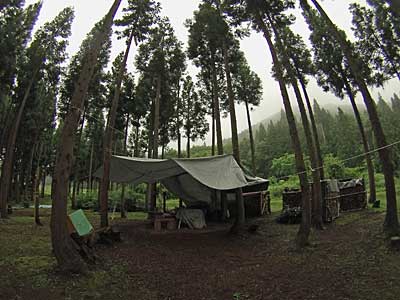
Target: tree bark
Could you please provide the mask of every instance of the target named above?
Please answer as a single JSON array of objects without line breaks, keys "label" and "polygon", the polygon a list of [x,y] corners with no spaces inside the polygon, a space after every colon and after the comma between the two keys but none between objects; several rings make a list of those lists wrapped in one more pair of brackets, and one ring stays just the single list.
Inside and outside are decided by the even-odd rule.
[{"label": "tree bark", "polygon": [[43,226],[40,220],[40,214],[39,207],[40,203],[38,195],[39,186],[40,170],[40,162],[43,150],[43,145],[41,144],[39,148],[36,168],[32,174],[32,184],[31,195],[31,199],[34,204],[34,216],[35,224],[39,226]]},{"label": "tree bark", "polygon": [[342,72],[342,74],[346,91],[351,103],[356,120],[360,133],[362,141],[365,154],[365,161],[366,161],[369,180],[369,203],[374,203],[376,200],[376,187],[374,175],[374,168],[370,153],[369,154],[370,149],[364,128],[358,108],[352,90],[348,81]]},{"label": "tree bark", "polygon": [[296,81],[292,79],[292,85],[294,89],[298,104],[304,129],[306,140],[307,146],[309,150],[312,171],[313,185],[313,198],[312,223],[316,229],[323,229],[322,208],[322,191],[320,173],[318,166],[318,158],[315,145],[315,142],[312,135],[311,130],[303,100],[302,99],[301,94]]},{"label": "tree bark", "polygon": [[[362,77],[360,69],[360,63],[352,53],[351,44],[339,33],[334,24],[326,13],[316,0],[311,0],[328,25],[331,32],[335,37],[343,52],[346,58],[357,85],[363,97],[377,144],[379,148],[379,155],[383,170],[385,181],[387,207],[384,225],[385,230],[390,234],[394,234],[398,232],[399,226],[397,211],[396,191],[394,177],[393,165],[390,150],[387,146],[386,138],[377,113],[376,105],[369,91],[366,83]],[[303,2],[308,6],[307,0],[300,0]]]},{"label": "tree bark", "polygon": [[[232,145],[233,155],[239,165],[241,164],[240,157],[240,153],[238,136],[237,125],[234,96],[232,86],[231,74],[230,69],[228,55],[228,51],[226,41],[223,41],[223,53],[225,72],[227,85],[227,89],[229,105],[229,110],[231,125]],[[242,197],[238,197],[237,200],[243,199]]]},{"label": "tree bark", "polygon": [[255,154],[255,146],[253,132],[251,120],[249,105],[249,104],[247,100],[245,102],[247,117],[249,132],[249,137],[251,153],[251,159],[253,175],[256,175],[256,171]]},{"label": "tree bark", "polygon": [[215,156],[215,118],[214,105],[212,105],[212,139],[211,152],[211,156]]},{"label": "tree bark", "polygon": [[309,96],[307,90],[306,85],[298,70],[297,69],[298,76],[306,102],[307,107],[310,118],[312,129],[313,136],[317,153],[318,163],[318,167],[320,172],[320,176],[321,180],[324,180],[325,176],[324,171],[324,167],[323,160],[318,131],[314,114]]},{"label": "tree bark", "polygon": [[220,114],[220,105],[218,97],[218,92],[219,88],[218,87],[217,76],[215,62],[214,60],[212,63],[212,70],[213,92],[213,102],[214,110],[216,125],[217,150],[218,155],[223,155],[223,147],[222,132]]},{"label": "tree bark", "polygon": [[180,128],[181,130],[181,124],[180,115],[179,113],[181,108],[180,89],[180,85],[178,80],[177,97],[177,140],[178,154],[178,158],[181,158],[181,133]]},{"label": "tree bark", "polygon": [[46,174],[45,170],[42,169],[42,174],[41,179],[42,177],[41,184],[41,191],[40,195],[41,199],[44,199],[45,195],[46,179]]},{"label": "tree bark", "polygon": [[106,39],[112,24],[115,15],[122,0],[115,0],[109,12],[103,22],[103,29],[97,33],[88,52],[87,51],[85,61],[83,68],[75,85],[75,89],[71,101],[71,106],[65,118],[64,124],[61,132],[53,179],[52,199],[51,230],[51,238],[54,254],[60,268],[63,272],[81,272],[85,270],[85,266],[81,258],[76,250],[67,228],[67,207],[68,185],[73,159],[73,149],[76,131],[80,117],[80,114],[88,88],[101,47]]},{"label": "tree bark", "polygon": [[[121,218],[126,218],[125,203],[125,185],[126,184],[122,183],[121,195],[120,204],[120,212]],[[124,150],[123,148],[124,155],[127,155],[127,143],[128,139],[129,121],[129,115],[128,113],[126,120],[124,136],[124,146],[123,144]]]},{"label": "tree bark", "polygon": [[277,54],[268,29],[259,12],[256,12],[256,21],[261,29],[269,47],[275,68],[276,67],[278,80],[289,127],[289,131],[295,156],[296,169],[299,177],[302,194],[302,220],[295,241],[298,248],[308,245],[308,240],[311,227],[310,198],[310,192],[306,170],[300,141],[296,125],[293,111],[290,102],[288,92],[284,83],[282,67]]},{"label": "tree bark", "polygon": [[9,134],[7,143],[5,156],[3,162],[0,181],[0,218],[8,218],[8,197],[10,193],[10,189],[13,170],[13,166],[15,147],[16,140],[21,121],[22,116],[25,109],[26,103],[28,98],[36,76],[38,69],[37,69],[32,77],[29,82],[27,87],[23,98],[18,110],[17,114],[13,123]]},{"label": "tree bark", "polygon": [[92,142],[90,156],[89,168],[88,185],[88,189],[91,189],[92,185],[93,167],[93,163],[94,147],[94,142]]},{"label": "tree bark", "polygon": [[118,106],[123,78],[126,71],[126,67],[127,61],[129,55],[130,49],[134,36],[134,31],[132,31],[129,38],[128,37],[127,46],[124,55],[123,61],[121,63],[119,73],[116,82],[113,100],[108,117],[108,120],[104,139],[103,162],[103,175],[101,179],[100,192],[100,201],[101,223],[101,227],[108,227],[108,192],[110,177],[110,166],[112,153],[113,141],[114,128],[115,122]]}]

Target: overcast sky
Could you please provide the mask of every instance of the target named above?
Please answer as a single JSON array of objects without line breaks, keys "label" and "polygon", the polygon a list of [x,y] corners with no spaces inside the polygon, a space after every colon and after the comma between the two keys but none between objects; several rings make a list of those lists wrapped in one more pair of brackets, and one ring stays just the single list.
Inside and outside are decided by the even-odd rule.
[{"label": "overcast sky", "polygon": [[[241,46],[251,67],[262,79],[264,94],[262,104],[252,112],[253,124],[270,116],[282,109],[282,102],[277,82],[271,78],[271,58],[266,42],[260,34],[252,33],[250,37],[241,41]],[[83,39],[97,21],[105,15],[113,2],[113,0],[43,0],[43,6],[37,26],[55,17],[59,11],[68,6],[73,6],[75,10],[75,18],[72,28],[72,34],[67,52],[72,56],[77,51]],[[183,24],[186,19],[192,17],[200,2],[199,0],[161,0],[162,14],[168,16],[176,32],[177,37],[186,44],[187,40],[187,31]],[[321,3],[337,25],[351,35],[351,18],[348,8],[349,3],[356,2],[366,6],[366,0],[326,0]],[[309,85],[309,92],[311,97],[317,99],[322,106],[328,103],[334,103],[339,100],[331,94],[323,93],[313,80]],[[392,80],[382,89],[375,89],[371,91],[376,98],[379,92],[386,99],[390,99],[393,93],[400,91],[400,85],[398,80]],[[294,27],[295,31],[303,36],[307,43],[309,34],[307,27],[298,9],[294,12],[297,17],[297,21]],[[237,107],[237,113],[239,132],[247,128],[247,122],[244,107]],[[112,59],[125,48],[123,42],[113,39]],[[227,139],[230,135],[230,128],[229,119],[224,119],[223,124],[223,137]],[[133,61],[136,52],[136,48],[131,54],[128,68],[134,72]],[[27,5],[37,1],[31,0],[26,0]],[[189,69],[194,73],[194,66]],[[207,138],[207,143],[210,144],[210,138]]]}]

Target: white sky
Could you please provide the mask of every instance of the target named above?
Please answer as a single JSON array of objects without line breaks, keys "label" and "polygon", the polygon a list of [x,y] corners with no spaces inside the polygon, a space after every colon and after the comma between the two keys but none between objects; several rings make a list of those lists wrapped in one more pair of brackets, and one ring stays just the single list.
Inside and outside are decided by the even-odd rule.
[{"label": "white sky", "polygon": [[[260,34],[253,33],[250,37],[241,41],[241,46],[251,67],[262,79],[264,92],[263,101],[252,113],[252,120],[254,124],[278,112],[282,107],[282,102],[278,85],[271,76],[271,58],[266,42]],[[43,6],[37,27],[56,16],[58,12],[67,6],[73,6],[75,10],[75,18],[72,29],[72,34],[68,51],[71,57],[78,49],[83,39],[97,21],[105,15],[112,4],[114,0],[43,0]],[[169,17],[179,39],[186,44],[187,40],[187,31],[183,24],[186,19],[192,17],[200,2],[199,0],[160,0],[163,9],[162,14]],[[326,0],[321,3],[337,25],[351,35],[351,17],[347,7],[352,1],[365,5],[366,0]],[[317,99],[322,106],[327,103],[339,101],[334,95],[325,93],[317,86],[315,82],[311,81],[309,87],[310,97]],[[394,92],[400,92],[400,84],[398,80],[392,80],[382,89],[375,89],[371,91],[376,98],[379,92],[385,99],[389,99]],[[294,28],[296,32],[302,35],[307,43],[309,32],[298,10],[296,10],[297,22]],[[247,122],[244,107],[237,107],[238,128],[239,132],[247,128]],[[114,37],[113,42],[112,59],[124,49],[124,41],[117,41]],[[223,138],[230,138],[230,129],[229,118],[223,120]],[[131,53],[128,68],[134,72],[133,61],[136,52],[136,48]],[[26,0],[27,5],[37,1],[31,0]],[[207,137],[207,144],[210,144],[211,137]],[[189,70],[194,73],[194,65]],[[127,2],[123,0],[122,5]]]}]

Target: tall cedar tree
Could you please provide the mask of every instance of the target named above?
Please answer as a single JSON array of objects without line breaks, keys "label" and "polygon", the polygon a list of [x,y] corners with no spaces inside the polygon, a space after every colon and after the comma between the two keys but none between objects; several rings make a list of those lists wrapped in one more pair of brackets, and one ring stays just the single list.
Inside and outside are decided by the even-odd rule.
[{"label": "tall cedar tree", "polygon": [[303,247],[308,244],[308,240],[311,224],[310,203],[311,195],[301,145],[295,120],[284,78],[283,66],[278,56],[277,51],[272,39],[270,28],[267,27],[266,15],[267,13],[275,17],[282,15],[286,9],[293,6],[293,1],[275,1],[272,3],[267,3],[263,1],[251,1],[249,0],[243,1],[229,0],[232,16],[237,19],[238,23],[245,21],[250,21],[255,29],[263,34],[269,47],[273,61],[277,79],[279,84],[288,123],[293,148],[295,153],[296,169],[299,175],[300,184],[302,193],[302,205],[303,209],[302,220],[296,239],[296,246]]},{"label": "tall cedar tree", "polygon": [[2,49],[3,53],[0,59],[0,64],[2,68],[0,75],[0,156],[5,142],[11,118],[15,104],[15,100],[12,96],[13,89],[15,88],[15,83],[18,67],[23,61],[26,44],[30,40],[33,27],[37,20],[41,7],[41,2],[23,8],[24,1],[18,0],[11,4],[5,9],[0,11],[0,49]]},{"label": "tall cedar tree", "polygon": [[187,158],[190,158],[191,141],[196,141],[198,138],[203,139],[209,130],[209,125],[206,120],[206,116],[207,110],[206,101],[207,99],[199,97],[194,84],[191,77],[188,75],[184,81],[182,93],[182,99],[183,119],[185,136],[187,139],[187,145],[186,150]]},{"label": "tall cedar tree", "polygon": [[[396,192],[393,165],[391,157],[390,150],[387,146],[386,138],[378,116],[375,103],[368,89],[366,81],[362,76],[362,64],[356,56],[355,56],[351,42],[347,40],[346,36],[342,34],[331,20],[318,1],[312,0],[312,2],[326,23],[331,33],[335,38],[348,62],[350,68],[354,77],[355,82],[363,97],[377,144],[380,149],[379,154],[380,160],[382,164],[385,181],[387,207],[384,227],[390,235],[397,232],[399,227],[397,211]],[[309,5],[307,0],[301,0],[302,8],[307,12],[309,12],[311,8]]]},{"label": "tall cedar tree", "polygon": [[101,223],[101,227],[108,227],[108,192],[110,173],[110,163],[113,145],[113,130],[115,123],[116,116],[121,90],[122,81],[126,72],[126,66],[131,46],[133,41],[137,44],[145,40],[153,24],[157,21],[160,10],[160,6],[158,2],[149,0],[134,1],[130,0],[127,7],[123,9],[124,16],[115,23],[123,28],[121,36],[127,39],[126,48],[115,83],[115,87],[111,107],[108,115],[105,135],[103,145],[103,171],[100,188],[100,201]]},{"label": "tall cedar tree", "polygon": [[[102,139],[103,133],[96,135],[96,139],[89,139],[92,141],[91,145],[86,144],[85,136],[85,129],[91,131],[91,130],[98,131],[102,118],[99,118],[105,105],[106,94],[105,83],[107,79],[105,68],[109,64],[111,43],[111,30],[108,34],[105,44],[103,43],[95,64],[92,77],[89,82],[88,91],[85,97],[83,108],[79,122],[79,128],[76,135],[71,173],[72,186],[71,197],[71,205],[72,209],[76,209],[76,197],[79,186],[84,178],[87,177],[87,163],[90,159],[86,147],[91,148],[95,143],[99,146],[93,149],[101,149]],[[98,22],[87,35],[83,41],[78,51],[71,59],[67,71],[63,77],[63,81],[60,89],[58,105],[58,117],[63,120],[71,105],[71,101],[75,88],[75,84],[78,79],[83,67],[85,60],[85,55],[89,50],[98,30],[101,29],[102,23]],[[87,132],[86,136],[93,136]],[[98,152],[94,157],[98,158]],[[98,123],[93,125],[94,121]]]},{"label": "tall cedar tree", "polygon": [[271,27],[273,30],[278,48],[278,54],[285,68],[287,81],[293,87],[297,101],[305,134],[306,142],[310,157],[312,171],[313,185],[312,218],[313,225],[318,229],[323,229],[322,210],[322,190],[318,156],[316,147],[304,103],[298,86],[298,82],[296,68],[291,62],[290,56],[295,53],[291,38],[293,36],[288,26],[290,23],[289,19],[274,19],[268,14],[267,16]]},{"label": "tall cedar tree", "polygon": [[340,48],[330,33],[324,21],[313,9],[304,14],[304,15],[311,31],[310,39],[313,46],[314,54],[314,62],[317,70],[316,74],[317,82],[325,91],[331,90],[338,98],[343,98],[345,94],[349,97],[357,123],[362,141],[364,149],[369,179],[369,184],[370,194],[369,198],[370,202],[376,201],[376,193],[374,173],[374,169],[370,153],[370,149],[366,134],[359,110],[355,100],[355,92],[352,83],[354,80],[352,74],[348,70],[348,64]]},{"label": "tall cedar tree", "polygon": [[233,82],[233,86],[235,97],[239,103],[244,103],[245,105],[248,125],[249,138],[251,157],[251,169],[254,175],[256,174],[255,145],[250,111],[252,110],[254,106],[259,106],[262,98],[262,85],[261,80],[256,73],[251,70],[248,64],[243,52],[237,51],[237,56],[232,70]]},{"label": "tall cedar tree", "polygon": [[[147,100],[151,109],[147,117],[148,142],[148,157],[155,158],[159,157],[159,146],[164,146],[168,141],[168,128],[172,120],[176,114],[173,108],[176,108],[174,92],[174,87],[180,75],[174,74],[175,70],[175,66],[184,64],[185,57],[182,54],[182,43],[178,41],[168,18],[165,17],[158,21],[156,26],[152,30],[148,40],[139,47],[139,51],[135,61],[136,67],[140,74],[138,88],[138,97],[145,97]],[[151,212],[155,207],[155,185],[150,185],[148,189],[148,208]],[[176,63],[179,56],[183,61]]]},{"label": "tall cedar tree", "polygon": [[224,153],[223,146],[220,107],[220,90],[218,80],[219,71],[223,63],[222,55],[220,50],[221,40],[221,20],[220,16],[216,10],[211,4],[205,2],[200,4],[198,10],[194,12],[193,19],[186,20],[186,26],[189,32],[188,51],[188,58],[193,60],[196,66],[200,68],[203,80],[211,81],[213,102],[213,107],[212,111],[216,125],[217,155],[221,155]]},{"label": "tall cedar tree", "polygon": [[75,142],[75,135],[89,85],[100,50],[103,44],[106,40],[112,26],[114,17],[120,5],[121,0],[116,0],[103,20],[103,26],[96,34],[92,44],[85,56],[86,58],[81,72],[79,78],[76,83],[74,93],[71,100],[71,104],[63,123],[60,135],[53,179],[52,192],[51,239],[54,254],[61,270],[65,272],[80,272],[85,269],[85,265],[75,248],[67,228],[67,204],[69,180],[73,159],[73,150]]},{"label": "tall cedar tree", "polygon": [[57,60],[57,56],[64,51],[67,44],[66,40],[70,34],[71,24],[73,17],[73,10],[70,8],[66,8],[52,21],[47,23],[41,28],[37,32],[33,41],[30,46],[26,50],[24,62],[21,68],[25,71],[19,74],[18,83],[18,88],[22,88],[14,95],[19,96],[16,102],[16,112],[8,136],[5,157],[3,163],[1,177],[0,196],[1,218],[7,218],[7,203],[10,190],[16,140],[20,125],[31,90],[40,75],[42,70],[52,64],[56,66],[63,62]]}]

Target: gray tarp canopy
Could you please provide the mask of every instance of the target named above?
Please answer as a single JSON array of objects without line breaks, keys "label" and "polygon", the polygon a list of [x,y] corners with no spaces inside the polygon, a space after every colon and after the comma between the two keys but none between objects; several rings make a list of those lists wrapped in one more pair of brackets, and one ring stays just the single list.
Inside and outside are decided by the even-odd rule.
[{"label": "gray tarp canopy", "polygon": [[[187,159],[156,159],[136,158],[120,156],[112,156],[111,160],[110,175],[110,180],[114,182],[135,184],[161,182],[166,188],[186,202],[193,203],[200,202],[213,203],[215,199],[214,191],[230,190],[261,182],[266,182],[267,180],[259,178],[252,178],[246,175],[237,163],[232,155],[213,156],[211,157]],[[101,178],[103,170],[102,167],[95,172],[94,176]]]}]

